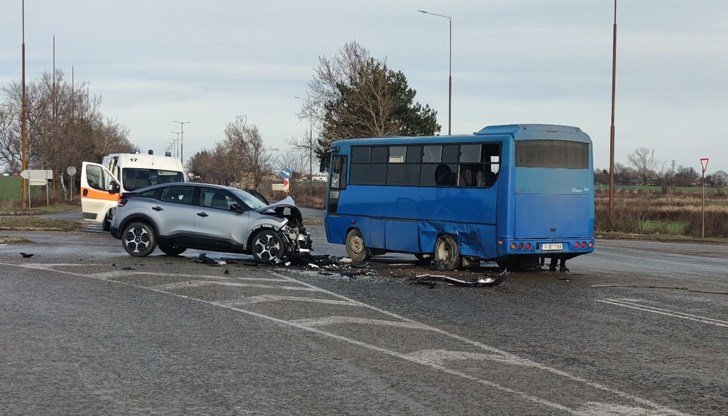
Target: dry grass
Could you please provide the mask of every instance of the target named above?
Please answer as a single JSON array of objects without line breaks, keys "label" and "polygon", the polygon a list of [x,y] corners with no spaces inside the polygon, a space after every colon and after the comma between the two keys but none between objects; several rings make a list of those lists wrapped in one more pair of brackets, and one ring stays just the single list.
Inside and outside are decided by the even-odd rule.
[{"label": "dry grass", "polygon": [[80,224],[76,221],[58,220],[34,216],[0,216],[0,230],[13,231],[75,231],[80,228]]},{"label": "dry grass", "polygon": [[[597,232],[620,232],[624,233],[676,235],[692,237],[700,237],[702,212],[701,197],[693,194],[680,194],[666,195],[659,193],[637,192],[622,192],[617,195],[613,216],[610,220],[608,213],[608,200],[604,194],[600,193],[595,200],[595,209],[596,221],[595,228]],[[728,198],[724,195],[713,195],[706,199],[705,218],[705,237],[728,238]]]},{"label": "dry grass", "polygon": [[32,242],[26,239],[21,237],[7,236],[0,236],[0,244],[23,244],[32,243]]}]

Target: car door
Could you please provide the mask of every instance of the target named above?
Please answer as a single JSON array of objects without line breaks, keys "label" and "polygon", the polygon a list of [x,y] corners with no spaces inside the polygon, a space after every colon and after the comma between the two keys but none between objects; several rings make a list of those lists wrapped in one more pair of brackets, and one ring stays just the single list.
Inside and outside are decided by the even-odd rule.
[{"label": "car door", "polygon": [[151,202],[151,214],[155,220],[160,236],[164,239],[169,239],[171,243],[187,244],[194,240],[195,228],[195,216],[196,212],[195,199],[196,187],[189,185],[176,185],[165,187],[159,194],[159,200]]},{"label": "car door", "polygon": [[195,220],[195,232],[201,238],[222,249],[241,248],[245,244],[244,240],[249,222],[249,211],[244,203],[226,190],[218,188],[206,187],[200,187],[199,198]]},{"label": "car door", "polygon": [[111,191],[112,183],[118,183],[117,178],[103,166],[97,163],[83,162],[81,173],[81,185],[80,189],[82,210],[84,219],[90,220],[101,223],[107,218],[107,214],[118,204],[120,193]]}]

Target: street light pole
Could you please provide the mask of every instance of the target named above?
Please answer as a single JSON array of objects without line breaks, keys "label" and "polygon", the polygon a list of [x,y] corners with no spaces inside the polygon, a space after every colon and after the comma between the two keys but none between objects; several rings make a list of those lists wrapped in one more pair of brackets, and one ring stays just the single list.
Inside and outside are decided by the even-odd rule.
[{"label": "street light pole", "polygon": [[176,139],[173,139],[174,143],[174,155],[175,157],[179,157],[178,144],[180,141],[180,132],[174,131],[170,131],[175,134],[176,134]]},{"label": "street light pole", "polygon": [[611,102],[611,115],[610,138],[610,162],[609,185],[609,202],[608,206],[609,210],[609,221],[612,221],[615,188],[614,181],[614,164],[615,142],[615,113],[616,91],[616,62],[617,40],[617,0],[614,0],[614,15],[613,32],[612,65],[612,79]]},{"label": "street light pole", "polygon": [[[312,128],[313,130],[313,115],[309,108],[309,138],[308,142],[309,158],[310,190],[310,198],[313,194],[313,171],[312,167],[313,151]],[[304,98],[297,96],[294,97],[298,99],[304,100]]]},{"label": "street light pole", "polygon": [[430,12],[423,10],[418,10],[420,13],[427,14],[444,18],[447,18],[449,22],[449,75],[448,98],[448,135],[452,135],[452,17],[435,13]]},{"label": "street light pole", "polygon": [[[28,168],[28,144],[27,131],[26,76],[25,43],[25,34],[24,25],[25,21],[24,16],[24,0],[22,0],[21,11],[22,42],[21,51],[22,66],[21,85],[21,170],[26,171]],[[28,205],[29,193],[27,184],[27,180],[23,178],[21,182],[21,189],[22,207],[27,209]]]},{"label": "street light pole", "polygon": [[187,124],[191,122],[187,121],[174,121],[172,122],[180,124],[181,128],[180,145],[180,158],[183,164],[184,164],[184,135],[184,124]]}]

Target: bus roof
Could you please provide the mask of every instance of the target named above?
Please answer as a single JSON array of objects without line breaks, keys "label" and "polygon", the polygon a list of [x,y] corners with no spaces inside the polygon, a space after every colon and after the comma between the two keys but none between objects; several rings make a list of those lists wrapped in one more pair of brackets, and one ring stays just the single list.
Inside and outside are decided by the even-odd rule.
[{"label": "bus roof", "polygon": [[352,144],[353,139],[357,145],[405,145],[414,143],[421,144],[439,144],[447,141],[456,143],[481,141],[484,136],[492,136],[496,140],[502,140],[504,136],[511,136],[515,140],[564,140],[591,143],[590,137],[577,127],[542,124],[514,124],[510,125],[488,126],[473,134],[442,136],[392,136],[372,138],[363,138],[340,140],[334,142],[331,146],[348,145]]}]

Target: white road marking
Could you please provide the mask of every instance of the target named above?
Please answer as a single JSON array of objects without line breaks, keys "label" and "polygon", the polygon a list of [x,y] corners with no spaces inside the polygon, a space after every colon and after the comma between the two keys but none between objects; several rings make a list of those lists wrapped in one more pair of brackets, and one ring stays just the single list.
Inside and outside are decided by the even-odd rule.
[{"label": "white road marking", "polygon": [[152,286],[155,290],[163,290],[161,291],[170,290],[174,290],[181,289],[192,288],[209,285],[209,282],[199,281],[184,281],[180,282],[176,282]]},{"label": "white road marking", "polygon": [[658,314],[712,325],[723,327],[728,327],[728,321],[724,321],[712,318],[689,314],[655,307],[646,305],[631,303],[633,302],[616,299],[607,299],[605,300],[596,300],[599,302],[636,310]]},{"label": "white road marking", "polygon": [[[44,268],[40,265],[26,265],[10,263],[0,263],[2,265],[30,269],[40,269],[62,274],[85,278],[90,278],[106,282],[143,289],[188,300],[239,312],[283,325],[314,333],[407,361],[429,367],[451,375],[456,376],[482,384],[520,397],[531,402],[563,411],[575,415],[583,415],[583,412],[524,392],[433,363],[419,361],[405,354],[322,330],[260,313],[227,305],[219,302],[202,299],[125,282],[97,278],[92,275],[49,268]],[[530,366],[583,384],[647,406],[652,409],[630,408],[643,412],[655,411],[663,414],[686,415],[688,414],[674,410],[645,399],[603,385],[517,356],[498,349],[428,325],[421,324],[424,329],[449,336],[454,339],[476,346],[488,351],[498,353],[505,357],[522,360]],[[350,301],[364,307],[374,310],[410,323],[419,324],[415,321],[312,285],[271,271],[272,274],[304,286],[309,290],[330,294],[336,297]]]},{"label": "white road marking", "polygon": [[132,271],[118,270],[103,272],[93,274],[94,276],[103,278],[128,277],[133,275],[163,277],[170,277],[202,279],[233,281],[238,281],[243,280],[248,281],[271,282],[287,282],[289,281],[276,278],[236,277],[238,276],[232,277],[226,274],[227,277],[211,275],[178,274],[172,273],[161,273],[141,271],[131,270]]},{"label": "white road marking", "polygon": [[266,294],[264,295],[258,295],[224,302],[226,304],[232,306],[241,306],[259,303],[268,302],[286,301],[295,302],[309,302],[333,305],[350,306],[358,306],[346,301],[328,299],[305,297]]},{"label": "white road marking", "polygon": [[448,361],[457,360],[470,360],[493,361],[514,365],[529,367],[533,367],[533,363],[529,360],[525,359],[516,358],[506,355],[490,353],[481,353],[462,351],[456,351],[437,349],[429,349],[417,351],[407,354],[411,358],[416,361],[424,364],[445,365]]},{"label": "white road marking", "polygon": [[308,327],[315,327],[342,324],[358,324],[380,326],[387,326],[411,329],[428,330],[427,326],[420,324],[407,322],[403,322],[398,320],[388,320],[361,318],[346,316],[328,316],[330,317],[300,319],[287,321],[289,322]]}]

